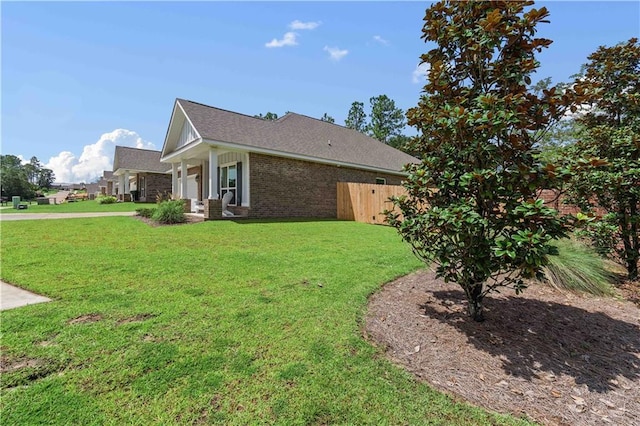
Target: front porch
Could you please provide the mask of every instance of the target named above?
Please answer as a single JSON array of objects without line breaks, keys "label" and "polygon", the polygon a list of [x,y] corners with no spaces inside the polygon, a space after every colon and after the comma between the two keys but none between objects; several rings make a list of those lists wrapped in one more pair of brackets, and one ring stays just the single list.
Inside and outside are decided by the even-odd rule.
[{"label": "front porch", "polygon": [[[250,208],[249,201],[249,157],[246,152],[224,150],[205,144],[197,144],[164,159],[171,164],[172,198],[185,200],[185,212],[190,213],[204,214],[206,220],[215,220],[228,217],[248,217]],[[223,198],[225,204],[223,209]]]}]

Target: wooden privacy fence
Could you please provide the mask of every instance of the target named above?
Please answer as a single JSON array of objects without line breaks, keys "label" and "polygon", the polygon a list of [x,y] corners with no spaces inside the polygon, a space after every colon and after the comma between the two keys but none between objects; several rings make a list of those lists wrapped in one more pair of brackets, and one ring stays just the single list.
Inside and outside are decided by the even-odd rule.
[{"label": "wooden privacy fence", "polygon": [[341,220],[347,220],[375,224],[385,224],[385,219],[384,210],[392,210],[394,206],[389,199],[392,196],[399,196],[406,193],[402,186],[358,183],[339,182],[337,185],[337,218]]}]

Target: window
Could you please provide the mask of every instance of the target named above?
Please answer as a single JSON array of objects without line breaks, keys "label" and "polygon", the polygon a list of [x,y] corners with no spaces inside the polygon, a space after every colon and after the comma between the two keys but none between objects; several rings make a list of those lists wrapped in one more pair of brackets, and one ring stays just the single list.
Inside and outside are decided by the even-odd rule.
[{"label": "window", "polygon": [[231,192],[234,194],[231,200],[230,205],[236,205],[237,183],[237,165],[235,164],[220,167],[220,197],[224,196],[227,192]]},{"label": "window", "polygon": [[139,180],[139,197],[144,200],[146,187],[145,182],[145,177],[143,176],[141,176]]},{"label": "window", "polygon": [[386,185],[386,178],[376,178],[375,183],[377,184]]}]

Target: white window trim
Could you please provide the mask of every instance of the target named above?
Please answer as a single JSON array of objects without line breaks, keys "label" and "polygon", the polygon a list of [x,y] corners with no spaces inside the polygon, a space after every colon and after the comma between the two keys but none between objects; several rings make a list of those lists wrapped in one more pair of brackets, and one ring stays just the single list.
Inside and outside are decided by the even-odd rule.
[{"label": "white window trim", "polygon": [[[231,188],[236,191],[236,196],[233,198],[236,198],[235,203],[236,204],[228,204],[232,206],[238,206],[237,202],[238,180],[238,170],[237,166],[238,162],[237,161],[233,161],[233,162],[224,163],[219,165],[220,173],[220,180],[222,177],[222,170],[223,168],[227,168],[231,166],[235,166],[236,168],[236,186]],[[220,199],[221,199],[223,195],[223,191],[229,189],[229,187],[223,187],[222,182],[218,182],[218,183],[220,187]]]}]

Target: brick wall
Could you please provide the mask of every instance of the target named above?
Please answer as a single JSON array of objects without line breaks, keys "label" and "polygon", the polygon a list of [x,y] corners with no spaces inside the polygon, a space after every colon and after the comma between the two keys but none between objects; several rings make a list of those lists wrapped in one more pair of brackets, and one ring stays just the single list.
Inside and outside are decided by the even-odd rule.
[{"label": "brick wall", "polygon": [[167,193],[171,194],[172,188],[172,181],[171,174],[151,173],[140,173],[138,176],[138,189],[140,186],[139,179],[144,175],[146,183],[145,197],[140,197],[140,202],[156,202],[156,197],[158,193],[162,194]]},{"label": "brick wall", "polygon": [[376,178],[385,178],[388,185],[399,185],[403,176],[392,175],[344,167],[340,167],[259,154],[250,153],[250,204],[249,217],[259,218],[280,217],[304,217],[335,218],[337,207],[337,182],[376,183]]},{"label": "brick wall", "polygon": [[[562,195],[558,196],[558,191],[554,190],[543,190],[538,197],[544,200],[545,204],[559,211],[560,214],[563,215],[569,214],[574,215],[579,212],[581,212],[580,208],[574,205],[564,203],[563,200],[564,199]],[[605,210],[597,206],[594,210],[595,214],[600,216],[606,214]]]}]

